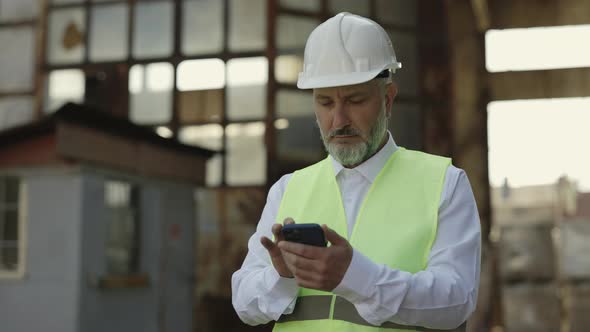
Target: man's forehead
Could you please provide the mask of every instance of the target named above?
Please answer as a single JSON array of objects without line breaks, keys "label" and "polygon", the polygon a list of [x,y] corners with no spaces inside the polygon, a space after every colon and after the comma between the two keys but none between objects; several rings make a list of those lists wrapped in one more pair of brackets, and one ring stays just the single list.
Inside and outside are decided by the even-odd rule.
[{"label": "man's forehead", "polygon": [[327,96],[325,97],[335,96],[339,95],[344,96],[355,94],[365,93],[369,93],[378,85],[373,80],[358,84],[326,88],[317,88],[313,90],[313,94],[318,97]]}]

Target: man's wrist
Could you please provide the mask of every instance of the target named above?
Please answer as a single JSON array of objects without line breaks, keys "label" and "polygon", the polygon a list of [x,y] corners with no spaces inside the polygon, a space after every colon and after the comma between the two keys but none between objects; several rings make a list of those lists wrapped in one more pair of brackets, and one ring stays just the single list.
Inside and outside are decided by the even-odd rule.
[{"label": "man's wrist", "polygon": [[294,278],[295,277],[285,277],[280,274],[274,267],[271,267],[268,273],[265,274],[265,284],[274,286],[271,288],[280,287],[286,287],[291,290],[298,287]]},{"label": "man's wrist", "polygon": [[370,296],[379,272],[379,266],[372,261],[357,250],[353,248],[352,258],[348,268],[341,282],[333,291],[333,293],[342,297],[353,303],[364,300]]}]

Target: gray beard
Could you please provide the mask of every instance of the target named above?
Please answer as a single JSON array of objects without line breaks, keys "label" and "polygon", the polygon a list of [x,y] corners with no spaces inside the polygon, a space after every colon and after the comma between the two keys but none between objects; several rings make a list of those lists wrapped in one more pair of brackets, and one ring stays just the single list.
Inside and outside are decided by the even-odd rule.
[{"label": "gray beard", "polygon": [[360,131],[348,127],[334,130],[327,135],[322,130],[318,123],[323,144],[327,152],[337,161],[344,166],[350,166],[360,164],[368,159],[377,152],[381,144],[387,130],[387,118],[384,106],[374,125],[373,125],[370,130],[367,142],[362,142],[352,145],[342,145],[333,143],[329,143],[329,138],[342,134],[353,134],[357,135],[361,134]]}]

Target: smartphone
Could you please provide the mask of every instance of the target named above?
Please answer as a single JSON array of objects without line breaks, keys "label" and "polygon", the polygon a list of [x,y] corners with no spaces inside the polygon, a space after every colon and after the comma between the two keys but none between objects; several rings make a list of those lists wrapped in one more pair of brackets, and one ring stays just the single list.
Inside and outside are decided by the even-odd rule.
[{"label": "smartphone", "polygon": [[327,242],[323,230],[319,224],[311,223],[303,223],[301,224],[288,224],[283,226],[282,231],[283,236],[286,241],[294,242],[309,245],[319,246],[322,247],[327,247]]}]

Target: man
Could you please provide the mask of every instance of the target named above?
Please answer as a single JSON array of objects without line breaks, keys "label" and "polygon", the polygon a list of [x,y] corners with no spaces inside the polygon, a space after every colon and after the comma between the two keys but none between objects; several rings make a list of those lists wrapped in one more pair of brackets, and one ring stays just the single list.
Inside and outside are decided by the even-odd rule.
[{"label": "man", "polygon": [[[246,324],[255,325],[276,320],[275,331],[412,331],[465,330],[465,322],[475,308],[480,272],[480,231],[478,213],[468,179],[463,171],[453,166],[448,159],[398,147],[387,130],[387,122],[397,90],[390,76],[400,67],[388,36],[378,24],[366,18],[341,12],[317,27],[311,34],[306,43],[303,72],[299,75],[298,88],[313,89],[314,108],[321,136],[329,156],[321,162],[283,177],[272,186],[256,232],[249,241],[249,252],[241,268],[232,277],[233,306],[240,317]],[[324,248],[283,241],[281,230],[283,223],[321,223],[330,246]]]}]

